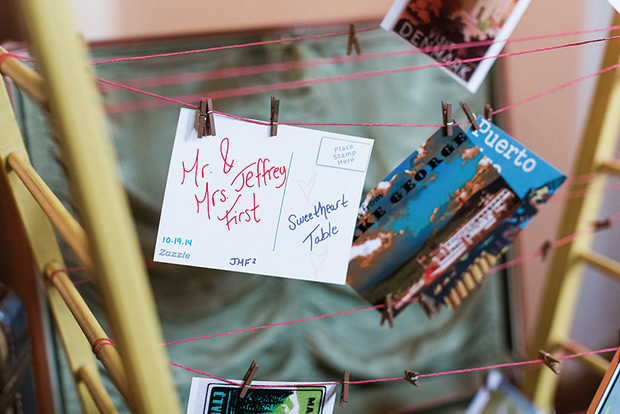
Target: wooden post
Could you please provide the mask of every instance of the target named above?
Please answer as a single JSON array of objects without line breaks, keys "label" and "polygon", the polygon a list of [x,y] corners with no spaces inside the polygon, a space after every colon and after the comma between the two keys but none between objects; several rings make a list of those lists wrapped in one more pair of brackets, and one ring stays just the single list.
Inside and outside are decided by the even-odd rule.
[{"label": "wooden post", "polygon": [[180,413],[180,407],[169,366],[166,360],[161,331],[126,196],[116,174],[117,170],[109,137],[106,131],[102,106],[87,64],[85,51],[69,18],[69,8],[64,0],[23,0],[25,18],[41,72],[47,83],[49,106],[59,133],[62,151],[75,197],[82,209],[80,213],[89,241],[96,271],[95,277],[100,288],[114,337],[125,366],[131,394],[134,399],[138,413]]}]

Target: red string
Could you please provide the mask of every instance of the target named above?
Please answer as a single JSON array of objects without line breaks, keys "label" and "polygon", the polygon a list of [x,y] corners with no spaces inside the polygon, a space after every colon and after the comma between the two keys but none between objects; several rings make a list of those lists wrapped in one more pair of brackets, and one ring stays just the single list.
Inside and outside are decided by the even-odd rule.
[{"label": "red string", "polygon": [[9,52],[0,54],[0,67],[4,61],[9,58],[19,58],[19,57],[11,53],[7,53]]},{"label": "red string", "polygon": [[[497,272],[519,264],[535,257],[541,256],[545,252],[545,247],[542,246],[536,249],[488,270],[489,274]],[[553,249],[569,243],[581,236],[602,230],[603,229],[593,224],[590,228],[567,235],[550,243],[549,249]],[[613,215],[608,218],[611,224],[614,224],[620,220],[620,212]]]},{"label": "red string", "polygon": [[453,50],[485,46],[497,43],[513,43],[583,34],[620,29],[619,25],[605,28],[547,34],[541,35],[535,35],[499,40],[499,39],[433,46],[422,48],[410,48],[396,51],[372,53],[368,53],[360,55],[340,56],[325,58],[320,58],[297,61],[267,64],[233,68],[220,69],[200,72],[141,78],[137,78],[125,81],[127,85],[138,87],[151,87],[208,80],[220,79],[302,69],[330,64],[342,64],[354,62],[384,59],[388,58],[447,50]]},{"label": "red string", "polygon": [[[293,320],[231,331],[168,342],[163,344],[164,346],[187,342],[245,332],[304,322],[336,316],[355,313],[375,309],[382,309],[384,305],[380,304],[372,306],[356,309]],[[544,249],[540,247],[534,250],[502,264],[489,269],[487,273],[492,274],[516,265],[528,260],[542,255]],[[550,248],[556,248],[573,241],[577,238],[581,236],[602,230],[604,229],[594,225],[589,228],[569,235],[552,242]],[[609,221],[613,224],[620,221],[620,212],[609,217]],[[418,300],[416,298],[408,301],[403,301],[403,303],[407,303]]]},{"label": "red string", "polygon": [[52,281],[58,273],[67,273],[76,271],[85,270],[85,268],[81,267],[71,267],[73,268],[69,268],[55,269],[50,272],[48,278]]},{"label": "red string", "polygon": [[107,338],[99,338],[93,342],[92,347],[94,353],[98,358],[98,354],[103,347],[108,345],[111,346],[116,347],[116,345],[111,339]]},{"label": "red string", "polygon": [[125,89],[145,95],[165,101],[176,104],[192,108],[193,110],[199,108],[195,105],[190,104],[177,99],[171,98],[134,88],[130,86],[124,85],[111,81],[100,78],[95,78],[98,82],[109,85]]},{"label": "red string", "polygon": [[[426,378],[467,373],[490,370],[524,366],[525,365],[539,364],[545,361],[542,359],[535,359],[536,360],[523,361],[508,363],[498,364],[480,367],[440,372],[424,374],[418,374],[417,379]],[[616,351],[618,348],[613,347],[599,350],[597,350],[556,357],[560,360],[566,360],[591,355],[612,352]],[[395,381],[404,380],[404,376],[387,378],[352,381],[348,381],[350,385],[354,385]],[[175,363],[169,362],[172,365],[189,371],[195,373],[206,376],[235,385],[240,386],[243,384],[232,381],[223,379],[207,373],[180,365]],[[333,382],[309,383],[300,383],[287,385],[287,386],[298,387],[302,386],[313,387],[335,385],[341,384],[343,381]],[[281,385],[253,385],[249,388],[274,388],[281,387]]]},{"label": "red string", "polygon": [[567,87],[596,76],[619,67],[620,63],[618,63],[602,69],[598,71],[581,77],[561,85],[555,87],[545,91],[541,93],[522,100],[517,102],[495,111],[493,111],[493,114],[497,114],[511,109],[515,107],[534,100],[546,95],[553,93]]},{"label": "red string", "polygon": [[[470,63],[479,61],[553,50],[618,39],[620,36],[613,36],[604,38],[533,49],[496,55],[437,63],[418,66],[365,72],[313,79],[305,79],[272,84],[243,87],[197,94],[184,95],[174,98],[168,98],[115,82],[108,81],[104,83],[163,100],[161,102],[155,101],[131,101],[107,106],[107,113],[117,113],[140,109],[154,108],[167,105],[164,101],[171,103],[178,103],[182,101],[181,105],[194,107],[186,102],[198,101],[208,96],[213,99],[218,99],[248,95],[284,89],[291,89],[327,83],[361,79],[420,70],[424,69],[448,66],[459,63]],[[509,106],[493,112],[493,114],[500,113],[513,107],[540,97],[615,68],[620,65],[619,63],[592,74],[582,77]],[[311,123],[292,123],[280,122],[280,124],[297,125],[362,125],[369,126],[372,124]],[[413,124],[381,124],[381,126],[413,126]]]},{"label": "red string", "polygon": [[[240,44],[199,49],[193,50],[149,55],[111,59],[89,63],[92,65],[98,65],[110,63],[115,63],[129,61],[149,59],[154,58],[174,56],[221,50],[249,47],[250,46],[265,45],[269,44],[286,42],[302,40],[319,38],[343,35],[348,35],[349,31],[342,31],[340,32],[328,33],[281,39]],[[359,33],[371,30],[375,30],[373,27],[368,29],[361,29],[356,31]]]},{"label": "red string", "polygon": [[[349,314],[375,309],[381,309],[385,306],[381,304],[361,308],[326,314],[294,320],[265,325],[225,332],[173,341],[162,344],[164,346],[199,340],[239,333],[287,325]],[[487,273],[491,274],[508,268],[542,255],[544,249],[540,247],[534,250],[502,264],[489,269]],[[583,235],[593,233],[604,229],[593,225],[592,227],[569,235],[554,241],[550,244],[550,249],[556,248],[573,241],[577,238]],[[612,224],[620,220],[620,212],[608,217]],[[82,267],[77,267],[66,269],[58,269],[55,271],[75,271],[86,270]],[[83,280],[74,282],[75,285],[89,282],[88,278]],[[147,262],[147,267],[158,265],[158,263],[152,262]],[[592,174],[583,174],[585,175],[575,177],[575,179],[582,177],[590,176]],[[413,299],[405,302],[411,302],[417,299]]]},{"label": "red string", "polygon": [[355,309],[332,313],[283,322],[243,329],[233,331],[214,334],[168,342],[163,344],[164,346],[204,339],[227,335],[231,334],[240,333],[286,325],[331,317],[345,315],[375,309],[379,309],[385,307],[382,303],[381,305],[370,306],[362,308]]},{"label": "red string", "polygon": [[570,199],[577,198],[582,198],[592,194],[598,194],[609,193],[613,192],[620,191],[620,183],[615,183],[600,189],[594,190],[589,189],[570,191],[560,193],[555,195],[549,202],[563,202]]},{"label": "red string", "polygon": [[232,381],[201,371],[184,366],[170,361],[168,361],[168,365],[169,364],[176,367],[184,369],[191,372],[209,377],[232,385],[241,386],[243,385],[243,383],[239,383],[234,381]]},{"label": "red string", "polygon": [[[521,42],[525,41],[547,39],[572,35],[588,34],[597,32],[617,30],[620,26],[610,26],[604,28],[588,29],[547,34],[534,35],[504,39],[498,39],[433,46],[408,50],[404,53],[410,54],[428,53],[436,51],[449,50],[486,46],[494,44]],[[165,57],[206,52],[228,49],[270,44],[342,35],[348,35],[348,31],[338,32],[289,38],[258,42],[208,48],[177,52],[172,52],[132,57],[118,58],[100,61],[91,62],[90,65],[98,65],[102,64]],[[366,55],[345,57],[345,61],[349,61],[366,60]],[[375,30],[375,28],[368,28],[366,29],[357,30],[358,33]],[[404,52],[391,52],[394,53],[402,53]]]}]

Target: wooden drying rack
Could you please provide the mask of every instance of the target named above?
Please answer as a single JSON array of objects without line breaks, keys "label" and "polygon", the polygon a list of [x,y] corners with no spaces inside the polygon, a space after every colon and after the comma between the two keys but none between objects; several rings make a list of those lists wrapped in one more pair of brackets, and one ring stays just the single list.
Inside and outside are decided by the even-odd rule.
[{"label": "wooden drying rack", "polygon": [[[84,228],[74,219],[36,173],[30,164],[4,83],[0,88],[0,154],[4,167],[2,171],[25,229],[36,266],[41,275],[47,298],[66,351],[84,413],[117,413],[102,384],[93,349],[133,413],[180,413],[180,408],[169,365],[166,361],[161,332],[127,201],[121,185],[113,173],[116,169],[109,136],[106,131],[102,106],[87,64],[85,50],[77,36],[64,1],[23,0],[25,17],[42,76],[11,57],[1,60],[0,71],[52,116],[74,194],[81,207]],[[568,340],[583,264],[588,264],[620,278],[620,264],[590,251],[591,237],[585,236],[555,250],[533,349],[583,351]],[[620,162],[607,159],[614,150],[620,125],[620,75],[617,69],[600,76],[587,130],[582,141],[573,176],[602,171],[620,174]],[[69,279],[51,224],[67,242],[83,265],[94,275],[101,291],[114,338],[122,352],[117,351]],[[595,195],[568,200],[559,237],[587,228],[595,220],[600,205],[603,182],[603,177],[585,185]],[[526,382],[526,390],[540,408],[550,408],[558,379],[551,371],[543,368],[530,374]],[[620,62],[620,42],[609,42],[603,67]],[[609,364],[605,359],[595,355],[582,359],[598,372],[603,372]],[[620,24],[617,16],[614,24]]]}]

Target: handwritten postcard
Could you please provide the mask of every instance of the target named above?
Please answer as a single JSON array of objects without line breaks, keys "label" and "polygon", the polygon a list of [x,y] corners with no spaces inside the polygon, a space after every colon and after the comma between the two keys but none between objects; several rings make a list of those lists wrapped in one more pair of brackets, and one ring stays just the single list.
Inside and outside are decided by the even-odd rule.
[{"label": "handwritten postcard", "polygon": [[481,130],[465,132],[454,126],[452,136],[446,136],[442,127],[406,159],[365,197],[360,208],[348,272],[347,282],[372,304],[382,304],[388,294],[392,295],[395,311],[399,312],[413,300],[422,299],[424,303],[444,304],[452,308],[458,306],[483,279],[486,272],[496,263],[520,230],[525,227],[537,210],[537,205],[546,201],[565,180],[563,175],[484,118],[478,117]]},{"label": "handwritten postcard", "polygon": [[[303,383],[299,384],[261,381],[254,381],[243,400],[238,397],[240,387],[229,383],[208,378],[192,378],[187,414],[249,414],[332,414],[337,390],[336,385],[320,386],[303,386]],[[268,384],[270,388],[259,388]]]},{"label": "handwritten postcard", "polygon": [[[411,45],[424,51],[427,55],[439,63],[451,63],[443,68],[471,92],[475,94],[495,60],[489,57],[499,54],[503,46],[503,41],[509,37],[531,0],[429,0],[425,1],[409,0],[396,0],[382,22],[381,27],[394,33]],[[480,41],[489,42],[477,47],[458,47],[458,44]]]},{"label": "handwritten postcard", "polygon": [[269,138],[269,127],[222,116],[215,116],[217,136],[198,138],[194,125],[194,111],[181,109],[166,186],[154,256],[155,261],[339,284],[344,284],[359,202],[373,143],[370,139],[280,125],[277,136]]}]

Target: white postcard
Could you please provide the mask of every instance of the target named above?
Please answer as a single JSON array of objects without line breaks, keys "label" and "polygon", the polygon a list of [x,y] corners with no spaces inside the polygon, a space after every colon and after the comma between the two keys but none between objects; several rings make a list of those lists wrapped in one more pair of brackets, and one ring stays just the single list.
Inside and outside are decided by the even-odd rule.
[{"label": "white postcard", "polygon": [[277,136],[269,137],[270,127],[216,115],[215,122],[217,135],[198,138],[194,125],[194,110],[181,109],[167,180],[154,256],[155,261],[339,284],[345,284],[348,262],[362,189],[373,144],[373,140],[332,133],[280,125]]},{"label": "white postcard", "polygon": [[620,0],[608,0],[609,3],[613,6],[616,11],[620,12]]}]

